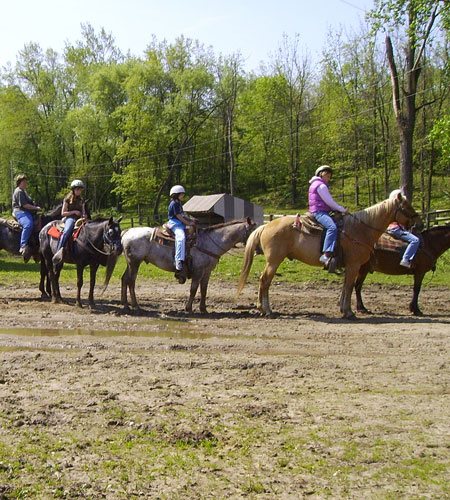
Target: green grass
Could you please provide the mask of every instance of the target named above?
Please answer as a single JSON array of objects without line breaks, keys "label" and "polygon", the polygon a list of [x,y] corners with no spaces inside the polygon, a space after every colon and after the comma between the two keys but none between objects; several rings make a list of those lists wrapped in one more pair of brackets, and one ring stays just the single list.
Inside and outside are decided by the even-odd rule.
[{"label": "green grass", "polygon": [[[9,285],[17,286],[39,284],[39,264],[32,262],[26,264],[18,257],[11,257],[1,250],[0,255],[0,286]],[[285,260],[279,268],[275,277],[275,282],[298,283],[318,282],[325,284],[329,282],[338,283],[342,281],[341,277],[324,272],[321,268],[309,266],[300,262]],[[213,272],[212,279],[218,279],[237,283],[242,265],[243,254],[241,250],[233,250],[228,254],[224,255]],[[424,280],[424,286],[432,285],[449,286],[450,282],[450,252],[446,252],[438,261],[435,274],[428,272]],[[411,286],[413,280],[411,275],[391,276],[377,273],[368,276],[366,282],[392,286],[401,285]],[[140,268],[138,281],[151,280],[173,280],[172,274],[161,270],[152,265],[147,265],[143,263]],[[76,284],[76,269],[74,265],[66,264],[61,275],[61,284]],[[249,277],[249,282],[255,282],[264,268],[265,260],[263,256],[256,256]],[[111,282],[117,285],[125,269],[125,259],[121,256],[118,261]],[[102,283],[104,276],[104,267],[98,273],[98,284]],[[85,270],[85,282],[89,277],[89,273]]]}]

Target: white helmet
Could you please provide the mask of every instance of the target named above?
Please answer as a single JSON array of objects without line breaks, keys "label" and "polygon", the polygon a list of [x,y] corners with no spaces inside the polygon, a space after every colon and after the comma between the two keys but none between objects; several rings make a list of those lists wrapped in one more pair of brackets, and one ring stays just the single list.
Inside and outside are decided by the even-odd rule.
[{"label": "white helmet", "polygon": [[82,180],[76,179],[72,181],[70,187],[72,189],[79,187],[84,189],[85,187],[85,186]]},{"label": "white helmet", "polygon": [[174,194],[178,194],[185,193],[185,190],[183,186],[181,185],[174,185],[170,190],[170,196],[172,196]]},{"label": "white helmet", "polygon": [[323,165],[319,167],[318,167],[315,172],[315,176],[319,176],[322,172],[327,171],[331,173],[333,173],[333,171],[331,167],[327,165]]},{"label": "white helmet", "polygon": [[403,193],[401,189],[396,189],[392,191],[389,196],[389,199],[393,199],[397,198],[399,194],[401,194],[403,198],[404,197]]}]

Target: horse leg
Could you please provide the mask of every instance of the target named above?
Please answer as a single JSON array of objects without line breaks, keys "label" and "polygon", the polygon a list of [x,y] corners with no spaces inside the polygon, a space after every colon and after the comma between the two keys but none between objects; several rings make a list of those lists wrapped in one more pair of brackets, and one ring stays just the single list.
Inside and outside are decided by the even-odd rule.
[{"label": "horse leg", "polygon": [[363,284],[366,278],[369,271],[367,263],[359,269],[358,275],[355,282],[356,306],[357,311],[362,313],[371,314],[371,312],[365,307],[363,302],[361,293]]},{"label": "horse leg", "polygon": [[96,275],[99,265],[100,264],[90,264],[90,287],[88,300],[90,309],[95,307],[94,296],[94,292],[96,280]]},{"label": "horse leg", "polygon": [[351,297],[353,289],[355,284],[355,280],[359,270],[359,266],[353,266],[346,266],[344,282],[341,294],[340,305],[340,310],[343,315],[343,318],[350,319],[355,319],[355,315],[351,308]]},{"label": "horse leg", "polygon": [[130,262],[128,266],[128,284],[130,295],[132,308],[139,309],[139,305],[136,298],[135,285],[139,268],[141,263],[139,262]]},{"label": "horse leg", "polygon": [[127,262],[127,266],[122,276],[121,281],[121,302],[124,307],[125,310],[129,310],[129,307],[127,294],[129,279],[129,266]]},{"label": "horse leg", "polygon": [[193,302],[199,286],[200,281],[199,280],[197,276],[193,276],[191,281],[190,292],[188,300],[186,302],[185,307],[185,311],[191,313],[192,311]]},{"label": "horse leg", "polygon": [[52,298],[52,303],[61,303],[62,299],[60,294],[59,285],[59,273],[55,273],[51,257],[45,259],[46,269],[47,269],[48,277],[50,281],[52,293],[51,292]]},{"label": "horse leg", "polygon": [[206,304],[206,298],[208,285],[209,283],[210,273],[206,274],[208,275],[203,276],[200,282],[200,290],[201,294],[200,305],[200,312],[205,314],[207,313]]},{"label": "horse leg", "polygon": [[83,285],[83,274],[84,268],[80,265],[82,264],[77,264],[77,294],[76,303],[78,307],[82,308],[81,297],[81,289]]},{"label": "horse leg", "polygon": [[49,281],[48,276],[47,269],[44,258],[42,258],[40,262],[40,280],[39,289],[41,292],[41,300],[48,299],[49,299],[51,294],[49,292],[48,294]]},{"label": "horse leg", "polygon": [[269,317],[272,313],[270,306],[269,297],[269,288],[276,272],[281,262],[271,263],[266,261],[265,267],[260,277],[257,307],[261,313]]},{"label": "horse leg", "polygon": [[425,273],[415,273],[414,276],[413,297],[411,302],[409,305],[409,309],[414,315],[418,316],[422,316],[423,314],[418,305],[418,298]]}]

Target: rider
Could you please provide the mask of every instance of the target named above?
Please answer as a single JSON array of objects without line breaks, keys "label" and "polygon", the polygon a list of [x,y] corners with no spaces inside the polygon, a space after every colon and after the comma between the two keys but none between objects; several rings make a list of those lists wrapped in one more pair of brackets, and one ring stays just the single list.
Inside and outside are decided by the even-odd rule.
[{"label": "rider", "polygon": [[71,192],[67,194],[63,201],[61,213],[63,217],[64,225],[63,233],[58,242],[57,250],[53,258],[53,264],[60,264],[63,258],[64,245],[72,233],[76,220],[81,218],[85,219],[87,216],[85,208],[85,203],[81,195],[85,187],[83,181],[76,179],[72,181],[70,186]]},{"label": "rider", "polygon": [[337,228],[335,223],[329,214],[330,210],[348,214],[348,210],[334,201],[328,189],[328,183],[330,182],[333,172],[331,167],[327,165],[323,165],[316,169],[315,174],[309,181],[310,185],[308,194],[309,210],[315,218],[326,230],[322,256],[318,260],[327,267],[333,255],[337,238]]},{"label": "rider", "polygon": [[28,177],[24,174],[19,174],[16,178],[16,188],[12,197],[12,201],[13,215],[22,227],[19,252],[23,257],[26,263],[29,260],[32,254],[32,250],[28,244],[30,238],[32,234],[34,225],[34,213],[42,209],[38,205],[37,206],[28,194],[26,190],[28,186]]},{"label": "rider", "polygon": [[[395,221],[388,226],[387,231],[388,233],[396,238],[409,243],[403,255],[400,265],[407,268],[411,268],[411,263],[415,256],[419,247],[420,242],[419,238],[410,232],[402,225]],[[399,193],[403,195],[402,191],[400,189],[396,189],[389,194],[389,199],[393,199],[397,197]]]},{"label": "rider", "polygon": [[195,221],[191,220],[184,212],[181,202],[185,194],[185,190],[183,186],[179,185],[174,185],[170,190],[171,201],[168,207],[168,221],[167,226],[175,233],[175,267],[176,269],[175,276],[182,285],[186,280],[186,272],[184,264],[185,256],[185,242],[186,238],[185,231],[186,226],[195,225]]}]

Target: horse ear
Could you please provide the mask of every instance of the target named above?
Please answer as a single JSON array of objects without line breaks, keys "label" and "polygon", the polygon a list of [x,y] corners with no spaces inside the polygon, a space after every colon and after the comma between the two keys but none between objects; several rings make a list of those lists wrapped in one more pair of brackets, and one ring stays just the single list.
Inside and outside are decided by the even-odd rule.
[{"label": "horse ear", "polygon": [[122,216],[118,218],[116,222],[119,223],[120,223],[121,219],[122,221],[123,216]]},{"label": "horse ear", "polygon": [[403,196],[401,192],[400,191],[397,195],[397,200],[400,202],[404,201],[403,200]]},{"label": "horse ear", "polygon": [[114,221],[113,217],[111,216],[108,222],[108,225],[111,225]]},{"label": "horse ear", "polygon": [[247,217],[246,219],[247,223],[249,226],[252,225],[252,221],[250,217]]}]

